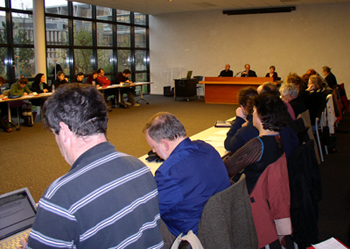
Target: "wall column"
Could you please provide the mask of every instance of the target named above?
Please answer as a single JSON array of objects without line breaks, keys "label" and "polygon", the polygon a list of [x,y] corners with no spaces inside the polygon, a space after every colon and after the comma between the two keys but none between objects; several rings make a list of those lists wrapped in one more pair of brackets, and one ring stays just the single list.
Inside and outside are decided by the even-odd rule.
[{"label": "wall column", "polygon": [[35,62],[35,74],[39,73],[43,73],[47,76],[46,52],[45,39],[45,25],[44,4],[44,0],[33,0],[33,18],[34,40]]}]

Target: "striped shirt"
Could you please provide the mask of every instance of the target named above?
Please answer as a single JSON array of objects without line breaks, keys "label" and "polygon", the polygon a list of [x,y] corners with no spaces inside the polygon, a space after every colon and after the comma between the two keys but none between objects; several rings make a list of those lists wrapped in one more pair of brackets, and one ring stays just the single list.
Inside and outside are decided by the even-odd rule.
[{"label": "striped shirt", "polygon": [[39,202],[38,212],[27,244],[27,248],[163,248],[163,243],[159,228],[160,224],[160,218],[158,204],[158,194],[155,180],[147,167],[138,159],[116,151],[112,144],[105,142],[90,149],[80,156],[74,163],[70,171],[65,175],[53,182],[45,192]]}]

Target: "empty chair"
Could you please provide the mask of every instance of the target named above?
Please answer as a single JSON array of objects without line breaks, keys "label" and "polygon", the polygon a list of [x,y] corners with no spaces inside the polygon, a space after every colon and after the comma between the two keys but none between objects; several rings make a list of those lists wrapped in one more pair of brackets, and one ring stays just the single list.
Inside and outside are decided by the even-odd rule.
[{"label": "empty chair", "polygon": [[198,232],[198,236],[204,248],[237,248],[254,249],[258,248],[258,242],[250,205],[249,197],[246,184],[246,179],[244,174],[242,174],[241,178],[234,184],[225,190],[220,192],[209,198],[204,207],[199,224]]}]

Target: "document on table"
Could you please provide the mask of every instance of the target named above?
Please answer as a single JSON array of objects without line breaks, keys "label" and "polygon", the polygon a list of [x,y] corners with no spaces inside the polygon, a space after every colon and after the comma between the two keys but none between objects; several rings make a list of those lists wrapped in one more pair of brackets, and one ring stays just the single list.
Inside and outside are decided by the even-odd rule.
[{"label": "document on table", "polygon": [[222,147],[224,146],[224,142],[226,137],[222,136],[210,136],[206,138],[205,141],[206,142],[210,144],[214,147]]},{"label": "document on table", "polygon": [[313,245],[309,248],[322,249],[344,249],[349,248],[345,246],[336,239],[333,237],[329,239],[317,244]]}]

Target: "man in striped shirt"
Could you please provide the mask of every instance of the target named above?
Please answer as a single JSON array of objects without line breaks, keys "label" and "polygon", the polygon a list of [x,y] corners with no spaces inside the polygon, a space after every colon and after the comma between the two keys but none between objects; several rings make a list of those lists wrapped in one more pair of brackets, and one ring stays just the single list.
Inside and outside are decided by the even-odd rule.
[{"label": "man in striped shirt", "polygon": [[[58,89],[44,104],[44,125],[54,133],[56,141],[65,160],[72,166],[69,172],[52,183],[39,201],[38,213],[28,239],[27,248],[163,248],[163,242],[159,228],[160,224],[160,218],[158,206],[158,195],[156,183],[149,170],[142,162],[135,158],[117,151],[112,144],[108,142],[105,135],[107,127],[107,109],[102,96],[92,85],[79,84],[68,84]],[[25,241],[22,242],[25,247]]]}]

